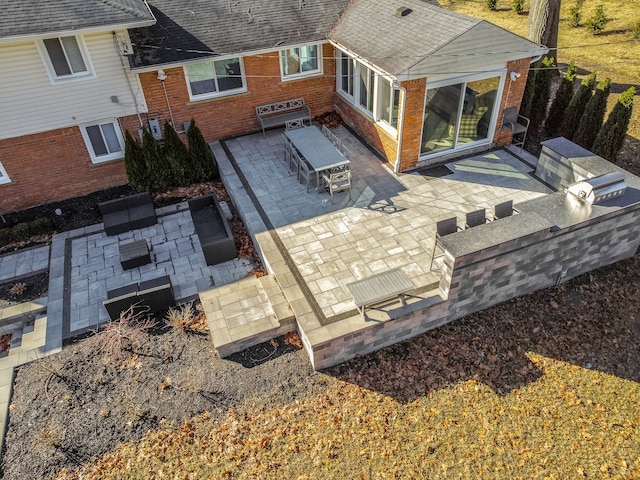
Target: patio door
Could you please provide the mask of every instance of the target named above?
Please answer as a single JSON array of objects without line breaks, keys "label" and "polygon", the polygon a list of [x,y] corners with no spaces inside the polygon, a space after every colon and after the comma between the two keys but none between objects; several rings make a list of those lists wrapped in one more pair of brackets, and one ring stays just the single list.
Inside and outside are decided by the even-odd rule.
[{"label": "patio door", "polygon": [[485,142],[489,142],[494,130],[496,106],[502,86],[504,74],[480,79],[470,78],[464,81],[435,86],[427,89],[423,123],[421,146],[421,155],[428,155],[440,152],[458,149]]}]

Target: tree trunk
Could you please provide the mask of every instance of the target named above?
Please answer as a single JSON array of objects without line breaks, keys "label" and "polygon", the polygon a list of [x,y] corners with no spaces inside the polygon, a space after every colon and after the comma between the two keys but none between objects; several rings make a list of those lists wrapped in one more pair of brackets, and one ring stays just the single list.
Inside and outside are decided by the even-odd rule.
[{"label": "tree trunk", "polygon": [[557,52],[558,32],[561,0],[531,0],[530,5],[528,31],[528,39],[534,42],[547,46],[550,50],[547,56],[555,58],[554,64],[557,64]]}]

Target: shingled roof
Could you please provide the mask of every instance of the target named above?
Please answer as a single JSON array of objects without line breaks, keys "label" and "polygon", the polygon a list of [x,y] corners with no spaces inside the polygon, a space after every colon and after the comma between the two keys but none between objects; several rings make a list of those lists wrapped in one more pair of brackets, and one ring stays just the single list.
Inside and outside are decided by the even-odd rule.
[{"label": "shingled roof", "polygon": [[[364,59],[392,77],[403,79],[444,76],[480,71],[485,68],[520,58],[533,57],[547,51],[545,48],[488,22],[443,9],[436,1],[420,0],[354,0],[330,34],[330,41],[349,52]],[[404,15],[397,13],[401,6],[405,8]]]},{"label": "shingled roof", "polygon": [[130,31],[135,53],[131,59],[132,67],[137,68],[181,62],[205,57],[263,51],[289,45],[308,43],[325,40],[347,5],[349,0],[210,0],[205,2],[194,0],[149,0],[149,5],[158,22],[153,26]]},{"label": "shingled roof", "polygon": [[19,40],[25,38],[40,37],[60,32],[81,31],[103,27],[107,29],[118,27],[126,28],[148,25],[155,21],[143,0],[0,0],[0,40],[5,41]]}]

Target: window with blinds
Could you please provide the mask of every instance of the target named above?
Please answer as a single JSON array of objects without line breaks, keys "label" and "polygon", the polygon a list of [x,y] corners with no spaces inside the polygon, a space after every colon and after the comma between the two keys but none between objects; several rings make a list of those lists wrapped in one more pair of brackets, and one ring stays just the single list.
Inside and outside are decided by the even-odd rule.
[{"label": "window with blinds", "polygon": [[81,44],[75,36],[68,36],[66,37],[44,39],[43,42],[51,73],[53,79],[62,79],[85,76],[90,74],[86,55]]}]

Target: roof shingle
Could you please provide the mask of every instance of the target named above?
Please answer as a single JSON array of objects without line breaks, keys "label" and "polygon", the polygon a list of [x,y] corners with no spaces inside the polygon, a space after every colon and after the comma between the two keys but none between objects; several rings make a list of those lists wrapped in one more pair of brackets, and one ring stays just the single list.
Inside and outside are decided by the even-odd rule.
[{"label": "roof shingle", "polygon": [[105,26],[107,29],[118,25],[129,26],[139,22],[150,22],[154,20],[143,0],[47,0],[43,1],[33,0],[0,0],[0,9],[3,13],[0,17],[0,38],[25,37]]},{"label": "roof shingle", "polygon": [[302,44],[326,40],[329,33],[348,4],[347,0],[196,0],[150,0],[149,4],[157,20],[157,24],[150,27],[135,29],[130,32],[136,55],[132,60],[132,67],[141,67],[185,61],[213,55],[241,54],[246,52],[275,49],[282,45]]}]

